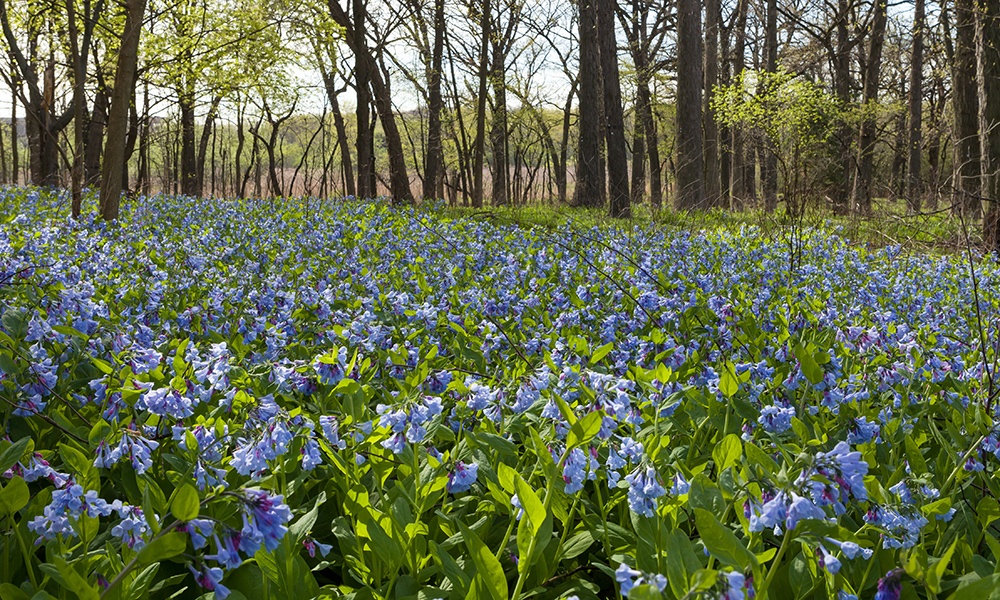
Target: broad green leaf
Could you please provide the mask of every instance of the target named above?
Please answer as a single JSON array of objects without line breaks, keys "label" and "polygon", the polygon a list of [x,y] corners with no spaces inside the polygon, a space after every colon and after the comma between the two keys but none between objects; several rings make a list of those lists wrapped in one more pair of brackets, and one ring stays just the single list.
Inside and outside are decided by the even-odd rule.
[{"label": "broad green leaf", "polygon": [[719,389],[727,399],[735,395],[739,388],[739,382],[732,362],[728,361],[722,366],[722,370],[720,377]]},{"label": "broad green leaf", "polygon": [[183,553],[187,545],[187,535],[179,532],[174,531],[165,534],[155,539],[144,547],[138,554],[138,564],[144,565],[169,559]]},{"label": "broad green leaf", "polygon": [[30,499],[30,493],[27,485],[21,476],[14,476],[0,491],[0,510],[5,514],[13,514],[20,510],[27,505]]},{"label": "broad green leaf", "polygon": [[990,597],[1000,586],[1000,574],[994,574],[972,583],[959,587],[956,592],[949,596],[947,600],[983,600]]},{"label": "broad green leaf", "polygon": [[795,358],[800,362],[802,372],[811,383],[815,385],[821,382],[824,376],[824,370],[807,350],[801,346],[796,346],[794,349]]},{"label": "broad green leaf", "polygon": [[515,483],[518,498],[525,511],[525,515],[530,521],[532,533],[537,535],[544,521],[548,515],[544,505],[535,492],[522,477],[517,476]]},{"label": "broad green leaf", "polygon": [[584,417],[573,424],[567,436],[567,450],[587,444],[594,438],[601,429],[603,418],[603,411],[595,411],[588,414]]},{"label": "broad green leaf", "polygon": [[8,446],[0,455],[0,473],[4,473],[20,461],[23,455],[29,451],[29,445],[33,445],[30,437],[24,437]]},{"label": "broad green leaf", "polygon": [[710,512],[700,508],[694,509],[698,531],[708,551],[722,563],[744,571],[750,567],[757,568],[757,561],[756,557],[733,532],[724,525]]},{"label": "broad green leaf", "polygon": [[941,558],[932,566],[927,570],[925,580],[929,589],[935,593],[941,593],[940,584],[950,562],[952,556],[958,543],[957,538],[950,546]]},{"label": "broad green leaf", "polygon": [[608,353],[612,350],[614,346],[612,341],[597,348],[590,357],[590,361],[591,365],[599,363],[602,359],[606,357]]},{"label": "broad green leaf", "polygon": [[73,592],[80,600],[100,600],[100,595],[96,588],[88,583],[86,579],[78,573],[74,567],[70,564],[61,556],[53,556],[52,560],[66,584],[69,590]]},{"label": "broad green leaf", "polygon": [[182,521],[190,521],[198,517],[200,505],[200,499],[197,489],[192,485],[185,483],[176,490],[170,506],[171,512],[174,517]]},{"label": "broad green leaf", "polygon": [[716,467],[720,472],[734,465],[738,464],[743,452],[743,448],[742,441],[738,435],[734,434],[729,434],[713,449],[712,454]]},{"label": "broad green leaf", "polygon": [[477,576],[481,578],[493,600],[508,600],[508,584],[502,566],[489,548],[485,546],[476,534],[460,520],[459,525],[471,557],[477,568]]}]

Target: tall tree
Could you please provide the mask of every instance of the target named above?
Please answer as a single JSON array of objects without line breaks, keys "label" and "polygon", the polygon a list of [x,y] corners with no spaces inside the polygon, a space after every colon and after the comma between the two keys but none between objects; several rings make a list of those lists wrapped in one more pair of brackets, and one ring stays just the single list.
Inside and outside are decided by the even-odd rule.
[{"label": "tall tree", "polygon": [[444,153],[442,141],[441,118],[444,106],[442,91],[442,78],[444,43],[446,33],[446,24],[444,0],[433,0],[434,8],[433,24],[434,40],[427,76],[428,80],[428,109],[429,113],[428,122],[427,147],[425,162],[425,173],[423,193],[424,198],[437,198],[443,195],[444,165]]},{"label": "tall tree", "polygon": [[977,218],[981,210],[980,191],[980,174],[979,105],[978,98],[975,38],[976,20],[975,0],[956,0],[954,5],[956,30],[953,59],[952,80],[953,112],[955,116],[955,146],[956,192],[954,209],[966,212],[970,217]]},{"label": "tall tree", "polygon": [[704,148],[702,130],[702,96],[701,11],[700,2],[696,0],[677,0],[677,82],[676,119],[677,191],[676,206],[684,210],[697,210],[705,208],[704,161]]},{"label": "tall tree", "polygon": [[1000,253],[1000,0],[980,0],[980,9],[977,46],[978,60],[978,92],[981,109],[980,116],[981,148],[983,159],[983,194],[987,206],[983,226],[983,236],[989,250]]},{"label": "tall tree", "polygon": [[872,189],[874,153],[877,138],[875,110],[875,104],[878,100],[881,72],[882,57],[887,19],[887,0],[874,0],[872,11],[870,42],[863,85],[863,103],[866,117],[862,120],[859,136],[859,158],[853,193],[853,201],[855,208],[865,214],[871,214],[873,193]]},{"label": "tall tree", "polygon": [[618,58],[615,19],[617,0],[603,0],[597,4],[598,28],[600,43],[600,54],[603,85],[603,103],[605,112],[608,175],[610,184],[609,195],[610,216],[614,218],[629,218],[631,214],[630,208],[629,179],[624,120]]},{"label": "tall tree", "polygon": [[125,22],[121,37],[114,86],[108,120],[107,139],[104,152],[100,206],[101,217],[109,221],[117,219],[119,214],[123,174],[125,167],[129,114],[138,60],[138,52],[142,26],[147,0],[125,0]]},{"label": "tall tree", "polygon": [[914,0],[914,16],[912,30],[911,55],[909,75],[908,106],[907,178],[906,195],[907,204],[910,211],[916,213],[921,210],[923,188],[921,176],[921,153],[923,90],[923,62],[925,18],[925,0]]},{"label": "tall tree", "polygon": [[[368,75],[374,102],[385,137],[390,166],[390,193],[394,203],[412,203],[414,200],[406,165],[401,138],[396,120],[389,88],[382,74],[369,47],[365,36],[359,35],[354,22],[340,5],[338,0],[328,0],[328,4],[333,20],[344,29],[347,43]],[[355,8],[364,4],[361,0],[355,0]]]},{"label": "tall tree", "polygon": [[703,113],[705,184],[706,204],[711,207],[720,206],[722,195],[720,173],[720,144],[719,129],[712,106],[714,95],[714,89],[719,83],[719,29],[721,18],[720,0],[705,0],[704,84],[704,104]]},{"label": "tall tree", "polygon": [[[762,165],[762,190],[765,210],[772,213],[777,207],[778,199],[777,195],[778,189],[778,162],[775,150],[769,143],[765,143],[764,152],[764,159]],[[772,74],[777,72],[778,43],[777,30],[777,0],[767,0],[765,43],[766,49],[765,71]]]},{"label": "tall tree", "polygon": [[579,100],[579,141],[577,149],[576,183],[573,199],[573,205],[588,207],[598,207],[604,204],[605,183],[601,171],[601,94],[600,47],[598,29],[597,3],[604,0],[580,0],[579,5],[579,74],[578,96]]}]

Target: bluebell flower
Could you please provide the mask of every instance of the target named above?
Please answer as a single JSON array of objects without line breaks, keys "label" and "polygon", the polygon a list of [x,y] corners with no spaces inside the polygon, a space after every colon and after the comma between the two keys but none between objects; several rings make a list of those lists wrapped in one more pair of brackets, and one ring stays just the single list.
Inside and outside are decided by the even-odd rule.
[{"label": "bluebell flower", "polygon": [[195,569],[193,565],[189,565],[190,570],[194,576],[196,583],[202,588],[209,591],[214,591],[216,600],[224,600],[230,595],[231,591],[220,583],[224,575],[221,568],[204,566],[199,569]]},{"label": "bluebell flower", "polygon": [[477,479],[478,464],[474,463],[467,464],[460,461],[456,462],[454,470],[448,475],[447,491],[450,493],[459,493],[468,491]]}]

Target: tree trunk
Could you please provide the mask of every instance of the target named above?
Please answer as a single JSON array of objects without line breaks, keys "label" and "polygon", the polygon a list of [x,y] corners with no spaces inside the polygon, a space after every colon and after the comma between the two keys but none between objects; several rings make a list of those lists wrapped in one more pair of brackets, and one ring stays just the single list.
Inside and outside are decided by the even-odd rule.
[{"label": "tree trunk", "polygon": [[75,7],[74,2],[66,2],[67,22],[71,52],[73,76],[74,134],[73,160],[71,171],[71,214],[74,219],[79,219],[81,212],[84,171],[83,159],[84,153],[84,128],[86,117],[85,91],[86,75],[86,49],[81,51],[79,30],[77,24]]},{"label": "tree trunk", "polygon": [[[859,136],[859,150],[858,165],[853,193],[853,205],[863,214],[868,215],[872,213],[873,192],[872,187],[874,164],[874,154],[877,132],[877,123],[874,116],[869,116],[862,121]],[[863,86],[863,105],[869,109],[878,101],[878,96],[881,72],[882,50],[884,45],[887,20],[887,0],[875,0],[872,8],[873,14],[871,30],[869,36],[871,41],[868,54]],[[873,115],[873,110],[866,110],[866,114]]]},{"label": "tree trunk", "polygon": [[980,190],[980,153],[978,96],[976,80],[975,17],[975,0],[955,0],[956,20],[956,35],[953,72],[953,103],[956,125],[956,139],[955,143],[957,184],[958,197],[955,208],[964,211],[970,218],[978,218],[981,211]]},{"label": "tree trunk", "polygon": [[488,66],[491,31],[491,5],[490,0],[483,0],[480,15],[480,56],[477,104],[476,136],[474,141],[473,174],[473,185],[472,204],[475,209],[483,207],[484,183],[484,167],[486,128],[486,114],[489,70]]},{"label": "tree trunk", "polygon": [[200,189],[198,189],[197,162],[195,135],[195,97],[192,83],[190,87],[186,84],[177,89],[181,131],[181,151],[180,162],[181,194],[194,197],[200,196]]},{"label": "tree trunk", "polygon": [[[747,206],[750,194],[755,187],[753,168],[747,169],[747,135],[744,127],[737,125],[731,129],[731,179],[730,186],[731,208],[738,209]],[[733,59],[733,75],[736,80],[746,84],[742,77],[745,70],[746,32],[748,5],[748,0],[738,0],[735,30],[735,45]]]},{"label": "tree trunk", "polygon": [[714,95],[714,88],[719,82],[719,44],[720,0],[705,0],[705,7],[704,82],[704,99],[703,116],[706,207],[717,207],[721,205],[721,187],[719,153],[719,130],[714,111],[711,106]]},{"label": "tree trunk", "polygon": [[[846,214],[849,210],[850,184],[851,175],[853,130],[847,119],[842,119],[838,129],[838,147],[834,148],[839,158],[839,164],[835,163],[832,175],[831,192],[834,213],[840,215]],[[850,17],[848,0],[838,0],[837,25],[837,41],[834,59],[834,84],[836,97],[841,106],[848,106],[851,99],[851,75],[850,70],[851,48],[848,25]]]},{"label": "tree trunk", "polygon": [[577,206],[590,207],[598,207],[603,205],[604,197],[604,182],[601,172],[600,157],[601,139],[601,95],[600,52],[596,3],[604,0],[579,0],[579,36],[580,40],[579,53],[579,118],[578,122],[579,140],[577,151],[576,184],[572,203]]},{"label": "tree trunk", "polygon": [[428,120],[427,149],[425,159],[425,172],[423,192],[424,198],[438,198],[443,196],[443,151],[441,127],[441,114],[443,110],[442,79],[444,40],[446,33],[446,25],[444,0],[434,0],[434,42],[428,76]]},{"label": "tree trunk", "polygon": [[1000,0],[979,0],[980,7],[977,47],[978,55],[978,87],[981,122],[979,129],[981,137],[981,149],[983,160],[983,195],[987,206],[983,226],[983,236],[989,251],[996,252],[1000,251],[1000,180]]},{"label": "tree trunk", "polygon": [[[362,52],[355,50],[355,85],[357,102],[356,111],[357,136],[356,147],[358,166],[358,174],[357,195],[362,198],[373,198],[376,194],[374,155],[374,141],[370,125],[371,119],[370,64],[362,56]],[[365,0],[353,0],[353,35],[350,45],[362,47],[367,53],[367,13]],[[331,9],[338,0],[330,0]]]},{"label": "tree trunk", "polygon": [[494,206],[505,206],[508,202],[508,181],[509,173],[507,145],[508,141],[507,136],[508,119],[506,101],[505,54],[501,43],[494,34],[492,45],[492,58],[491,71],[489,77],[493,85],[494,102],[490,135],[493,162],[492,179],[492,202]]},{"label": "tree trunk", "polygon": [[609,187],[609,213],[612,218],[631,218],[629,187],[629,177],[622,98],[618,60],[615,19],[616,0],[603,0],[597,3],[598,30],[603,88],[603,99],[606,129],[606,140]]},{"label": "tree trunk", "polygon": [[906,196],[908,208],[912,213],[918,213],[921,209],[923,191],[921,177],[921,153],[923,85],[923,39],[925,24],[925,0],[915,0],[909,80],[908,110],[907,179]]},{"label": "tree trunk", "polygon": [[101,205],[101,216],[108,221],[118,219],[126,150],[125,145],[127,133],[130,104],[138,58],[138,49],[146,0],[126,0],[126,17],[118,57],[116,74],[108,120],[108,132],[102,172]]},{"label": "tree trunk", "polygon": [[222,100],[222,96],[215,96],[212,100],[207,114],[205,118],[205,124],[199,142],[196,163],[196,186],[199,196],[204,193],[205,181],[204,177],[208,146],[215,130],[214,124],[217,114],[219,106]]},{"label": "tree trunk", "polygon": [[704,148],[702,132],[702,71],[700,2],[696,0],[678,0],[677,33],[677,104],[676,127],[677,181],[677,208],[684,210],[700,210],[705,208],[704,161]]},{"label": "tree trunk", "polygon": [[[769,212],[776,210],[778,202],[778,163],[775,149],[770,141],[765,141],[762,166],[762,190],[765,210]],[[777,0],[768,0],[767,4],[766,27],[766,55],[765,70],[769,73],[777,73],[778,40],[777,35]]]}]

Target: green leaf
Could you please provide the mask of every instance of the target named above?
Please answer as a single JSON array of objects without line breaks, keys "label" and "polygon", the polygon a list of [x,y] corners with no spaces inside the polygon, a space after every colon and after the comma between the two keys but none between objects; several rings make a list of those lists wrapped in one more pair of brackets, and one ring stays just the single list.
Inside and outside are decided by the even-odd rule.
[{"label": "green leaf", "polygon": [[703,473],[699,473],[691,481],[688,493],[688,503],[691,508],[696,509],[703,509],[713,514],[723,514],[727,506],[722,493],[718,486],[713,482]]},{"label": "green leaf", "polygon": [[799,362],[803,373],[810,382],[815,385],[823,381],[824,374],[824,370],[807,350],[801,346],[794,346],[794,355]]},{"label": "green leaf", "polygon": [[931,567],[927,570],[926,577],[926,583],[929,589],[935,593],[941,593],[940,584],[959,540],[956,539],[941,558]]},{"label": "green leaf", "polygon": [[733,532],[726,527],[710,512],[700,508],[694,509],[698,531],[708,551],[722,563],[744,571],[749,567],[758,568],[757,559],[736,536]]},{"label": "green leaf", "polygon": [[30,499],[30,494],[27,485],[21,477],[17,476],[10,480],[0,491],[0,510],[5,514],[13,514],[20,510],[27,505]]},{"label": "green leaf", "polygon": [[601,429],[603,418],[603,411],[596,411],[590,413],[572,425],[567,436],[567,450],[587,444],[594,438]]},{"label": "green leaf", "polygon": [[508,600],[508,583],[502,567],[497,559],[473,531],[460,521],[459,526],[463,534],[464,540],[477,569],[477,577],[481,577],[484,584],[493,600]]},{"label": "green leaf", "polygon": [[81,600],[100,600],[100,594],[84,577],[79,574],[73,566],[67,563],[65,559],[57,555],[52,557],[53,563],[62,577],[68,589],[74,593]]},{"label": "green leaf", "polygon": [[908,462],[914,475],[919,476],[928,472],[928,467],[919,448],[910,435],[906,435],[904,439],[904,447]]},{"label": "green leaf", "polygon": [[720,377],[719,389],[727,399],[735,395],[739,388],[739,382],[732,362],[726,361],[722,367],[722,371]]},{"label": "green leaf", "polygon": [[958,588],[956,592],[949,596],[948,600],[983,600],[990,597],[1000,584],[1000,574],[994,574]]},{"label": "green leaf", "polygon": [[32,441],[30,437],[25,437],[9,445],[0,455],[0,473],[6,472],[18,462],[26,452]]},{"label": "green leaf", "polygon": [[200,506],[200,499],[197,489],[192,485],[185,483],[176,490],[170,505],[170,510],[174,517],[182,521],[190,521],[198,517]]},{"label": "green leaf", "polygon": [[717,468],[720,472],[738,463],[743,451],[742,441],[738,435],[734,434],[729,434],[713,449],[712,454],[714,460]]},{"label": "green leaf", "polygon": [[187,542],[187,536],[182,533],[174,531],[157,538],[143,548],[137,556],[139,565],[144,565],[168,559],[183,553],[186,548]]},{"label": "green leaf", "polygon": [[525,514],[530,522],[532,533],[537,535],[548,515],[544,505],[535,492],[519,474],[515,480],[516,491],[521,504],[525,510]]},{"label": "green leaf", "polygon": [[612,341],[597,348],[590,357],[590,361],[591,365],[599,363],[602,359],[606,357],[608,353],[612,350],[614,345]]},{"label": "green leaf", "polygon": [[980,501],[975,512],[979,521],[984,529],[988,527],[993,522],[1000,518],[1000,503],[995,499],[989,496],[985,496]]},{"label": "green leaf", "polygon": [[30,596],[19,588],[10,583],[0,583],[0,597],[4,600],[30,600]]}]

